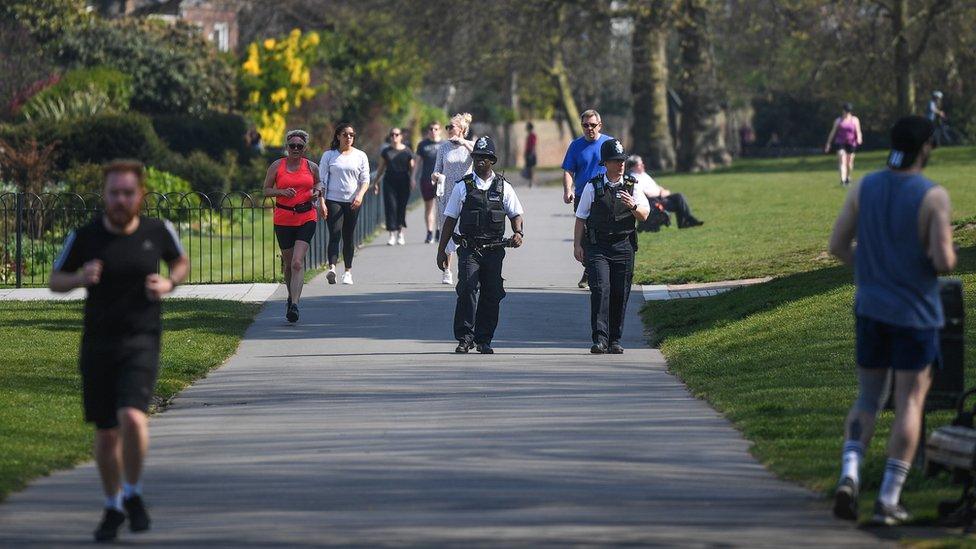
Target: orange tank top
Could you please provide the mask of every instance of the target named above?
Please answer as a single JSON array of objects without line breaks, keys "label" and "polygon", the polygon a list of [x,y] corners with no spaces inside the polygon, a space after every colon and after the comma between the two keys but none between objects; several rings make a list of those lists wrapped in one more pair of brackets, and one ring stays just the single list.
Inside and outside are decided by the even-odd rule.
[{"label": "orange tank top", "polygon": [[[275,197],[275,203],[291,207],[311,200],[314,183],[313,175],[310,170],[307,159],[303,158],[297,171],[293,172],[287,170],[287,160],[283,158],[278,167],[275,182],[275,188],[281,189],[292,188],[296,189],[296,195],[291,198],[283,196]],[[289,226],[300,226],[308,222],[317,222],[317,211],[314,207],[310,211],[298,213],[278,207],[274,209],[273,221],[274,225]]]}]

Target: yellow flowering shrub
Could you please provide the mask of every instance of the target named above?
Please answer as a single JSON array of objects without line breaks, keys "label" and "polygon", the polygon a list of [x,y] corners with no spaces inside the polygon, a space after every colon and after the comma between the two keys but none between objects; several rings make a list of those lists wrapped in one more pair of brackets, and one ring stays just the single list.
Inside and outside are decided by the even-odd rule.
[{"label": "yellow flowering shrub", "polygon": [[320,90],[311,84],[311,66],[315,61],[321,39],[317,32],[304,33],[294,28],[285,38],[268,38],[251,43],[248,47],[246,57],[241,66],[240,77],[245,99],[245,109],[248,115],[255,123],[265,143],[277,145],[283,143],[288,113],[316,95]]}]

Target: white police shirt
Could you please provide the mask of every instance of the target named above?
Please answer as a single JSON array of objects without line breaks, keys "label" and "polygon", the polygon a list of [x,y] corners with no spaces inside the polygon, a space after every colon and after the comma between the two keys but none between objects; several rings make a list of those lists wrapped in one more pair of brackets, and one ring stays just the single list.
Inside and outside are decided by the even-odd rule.
[{"label": "white police shirt", "polygon": [[[576,212],[576,218],[583,220],[588,219],[594,198],[595,191],[591,182],[588,181],[582,192]],[[633,196],[638,208],[649,209],[650,207],[649,202],[644,192],[634,192]],[[604,182],[608,192],[614,191],[619,187],[622,182],[622,178],[616,183],[609,181],[608,177],[604,174]],[[639,181],[634,187],[635,191],[641,191],[641,186]]]},{"label": "white police shirt", "polygon": [[[454,185],[443,214],[456,220],[459,216],[467,193],[467,187],[463,182],[459,182]],[[523,215],[523,208],[512,186],[505,180],[503,187],[503,208],[510,219]],[[496,176],[493,171],[487,180],[482,180],[477,174],[473,174],[475,187],[480,190],[488,190],[491,186]],[[448,251],[452,253],[455,247],[453,240],[449,243]],[[460,234],[459,224],[456,224],[454,234]]]}]

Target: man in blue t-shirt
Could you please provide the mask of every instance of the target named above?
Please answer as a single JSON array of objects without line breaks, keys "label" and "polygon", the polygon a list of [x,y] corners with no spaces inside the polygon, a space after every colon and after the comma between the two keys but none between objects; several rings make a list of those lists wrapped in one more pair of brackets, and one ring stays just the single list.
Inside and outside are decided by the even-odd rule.
[{"label": "man in blue t-shirt", "polygon": [[872,519],[874,523],[891,526],[908,521],[909,515],[900,502],[901,491],[919,443],[926,395],[931,385],[931,366],[938,361],[941,330],[944,320],[937,275],[951,271],[957,262],[952,239],[951,208],[947,191],[921,175],[934,145],[934,127],[931,121],[917,115],[900,119],[891,130],[891,152],[888,159],[888,169],[868,174],[850,190],[830,240],[830,252],[855,269],[855,333],[859,394],[847,417],[840,479],[835,494],[834,514],[841,519],[857,520],[860,482],[860,467],[873,435],[877,413],[885,403],[893,369],[895,417],[892,425],[886,465]]},{"label": "man in blue t-shirt", "polygon": [[[601,143],[614,138],[610,136],[601,134],[602,122],[600,114],[596,110],[590,109],[581,113],[581,124],[584,135],[572,141],[566,153],[562,166],[564,173],[564,202],[568,204],[573,203],[575,211],[578,206],[580,197],[587,182],[594,177],[607,171],[601,164]],[[588,286],[588,278],[584,267],[584,272],[578,284],[581,289]]]}]

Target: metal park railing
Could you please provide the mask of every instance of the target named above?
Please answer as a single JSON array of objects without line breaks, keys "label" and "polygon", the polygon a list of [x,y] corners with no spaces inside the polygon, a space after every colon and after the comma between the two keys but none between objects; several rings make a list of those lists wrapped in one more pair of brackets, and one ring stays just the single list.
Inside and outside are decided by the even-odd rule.
[{"label": "metal park railing", "polygon": [[[278,282],[281,276],[281,260],[273,229],[273,200],[259,192],[254,194],[239,192],[215,195],[199,193],[148,193],[145,202],[143,215],[170,220],[174,224],[191,263],[191,270],[186,283]],[[37,287],[46,285],[53,265],[69,232],[99,216],[103,209],[102,197],[96,194],[54,193],[0,193],[0,287]],[[357,246],[371,236],[383,221],[382,198],[368,193],[363,203],[355,236]],[[328,232],[325,221],[320,220],[305,260],[306,269],[315,269],[327,263]]]}]

